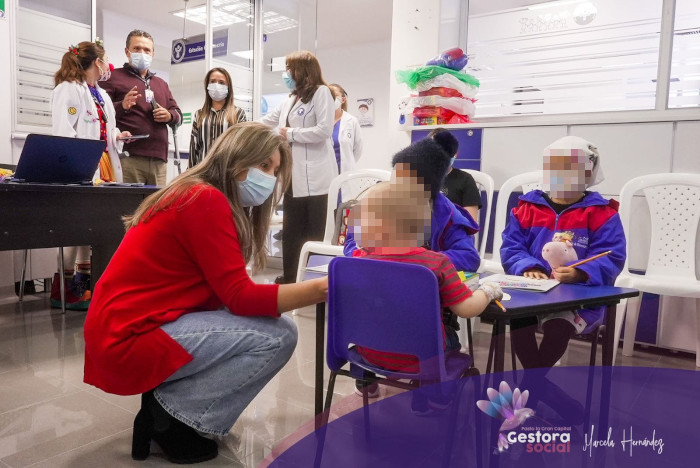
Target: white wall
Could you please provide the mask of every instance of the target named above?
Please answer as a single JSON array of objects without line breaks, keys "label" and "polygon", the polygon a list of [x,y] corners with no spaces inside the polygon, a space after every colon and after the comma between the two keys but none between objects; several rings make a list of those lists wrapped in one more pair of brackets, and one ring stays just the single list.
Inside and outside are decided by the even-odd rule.
[{"label": "white wall", "polygon": [[[391,51],[391,68],[389,86],[389,128],[398,128],[399,105],[403,97],[411,92],[404,84],[397,83],[394,76],[395,71],[423,64],[438,53],[440,24],[440,2],[427,2],[420,0],[393,0]],[[387,135],[393,151],[397,151],[410,143],[410,138],[407,133],[399,131],[390,131]]]},{"label": "white wall", "polygon": [[391,46],[389,40],[376,43],[367,43],[329,49],[318,49],[317,55],[323,71],[324,78],[327,82],[340,84],[348,92],[348,112],[356,113],[354,105],[357,99],[374,98],[375,110],[375,124],[371,127],[361,127],[364,147],[363,155],[358,164],[358,168],[376,168],[389,169],[393,153],[387,134],[391,132],[397,132],[396,125],[391,126],[389,122],[389,91]]},{"label": "white wall", "polygon": [[598,147],[606,180],[595,188],[602,193],[611,196],[617,196],[626,181],[640,175],[663,172],[685,172],[700,173],[700,158],[698,154],[700,146],[700,121],[690,121],[676,122],[659,122],[576,125],[504,127],[484,128],[482,145],[482,170],[494,177],[496,187],[500,187],[506,179],[519,173],[540,169],[542,152],[545,146],[562,136],[575,135],[589,140]]},{"label": "white wall", "polygon": [[[0,107],[5,110],[0,113],[0,163],[12,164],[11,136],[12,122],[12,86],[0,86]],[[0,255],[0,289],[14,284],[12,253],[3,251]],[[14,67],[13,47],[0,47],[0,63],[11,64],[0,68],[0,82],[8,84],[13,80],[11,71]],[[11,34],[11,22],[9,18],[14,15],[13,2],[5,2],[6,14],[6,19],[0,21],[0,43],[9,44],[14,40]]]},{"label": "white wall", "polygon": [[7,84],[0,87],[0,106],[3,110],[0,114],[0,163],[12,164],[11,143],[11,135],[13,115],[13,105],[12,92],[14,87],[9,85],[13,79],[12,70],[15,66],[15,58],[13,55],[14,47],[8,46],[15,40],[11,33],[11,27],[12,23],[10,18],[16,14],[13,8],[14,3],[5,1],[6,14],[6,18],[0,21],[0,43],[7,45],[0,48],[0,62],[6,65],[0,68],[0,82]]}]

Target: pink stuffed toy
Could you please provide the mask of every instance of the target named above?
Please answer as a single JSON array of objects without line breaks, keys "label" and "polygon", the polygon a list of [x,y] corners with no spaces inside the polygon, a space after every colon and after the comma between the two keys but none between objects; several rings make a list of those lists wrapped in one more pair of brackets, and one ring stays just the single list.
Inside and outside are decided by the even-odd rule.
[{"label": "pink stuffed toy", "polygon": [[544,245],[542,249],[542,256],[551,266],[552,270],[573,262],[579,258],[570,240],[556,240],[556,235],[554,240],[549,242]]}]

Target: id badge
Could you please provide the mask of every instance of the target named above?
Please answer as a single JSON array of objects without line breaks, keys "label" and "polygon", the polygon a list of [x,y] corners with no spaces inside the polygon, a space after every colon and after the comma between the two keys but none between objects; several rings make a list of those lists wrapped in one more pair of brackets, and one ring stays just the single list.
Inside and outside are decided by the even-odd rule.
[{"label": "id badge", "polygon": [[145,96],[146,102],[150,104],[154,99],[154,95],[153,91],[150,88],[145,90]]}]

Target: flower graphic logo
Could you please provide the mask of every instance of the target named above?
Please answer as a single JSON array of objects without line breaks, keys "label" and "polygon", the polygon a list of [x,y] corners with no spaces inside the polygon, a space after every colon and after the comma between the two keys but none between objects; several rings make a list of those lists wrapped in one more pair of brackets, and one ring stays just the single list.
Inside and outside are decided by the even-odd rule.
[{"label": "flower graphic logo", "polygon": [[503,421],[499,429],[497,451],[502,452],[508,449],[509,445],[508,441],[504,435],[504,432],[513,430],[521,426],[525,420],[535,415],[534,410],[525,407],[530,393],[526,390],[522,392],[517,387],[513,392],[507,382],[502,381],[499,386],[498,390],[491,388],[486,389],[489,400],[479,400],[476,404],[478,408],[486,414],[492,417]]}]

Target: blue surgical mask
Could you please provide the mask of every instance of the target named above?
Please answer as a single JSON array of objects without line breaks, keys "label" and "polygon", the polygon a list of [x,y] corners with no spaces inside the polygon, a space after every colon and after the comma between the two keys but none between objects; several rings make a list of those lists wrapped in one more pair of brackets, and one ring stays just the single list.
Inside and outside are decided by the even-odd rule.
[{"label": "blue surgical mask", "polygon": [[241,200],[241,204],[245,207],[259,206],[265,202],[273,193],[277,178],[262,171],[256,168],[251,168],[248,172],[246,180],[238,183],[239,196]]},{"label": "blue surgical mask", "polygon": [[454,166],[453,165],[456,159],[456,156],[455,156],[451,158],[450,161],[450,166]]},{"label": "blue surgical mask", "polygon": [[152,61],[152,56],[148,54],[132,52],[130,55],[130,62],[133,68],[139,71],[143,71],[149,69],[151,65]]},{"label": "blue surgical mask", "polygon": [[282,78],[287,88],[292,91],[296,89],[296,83],[295,81],[287,71],[282,72]]}]

